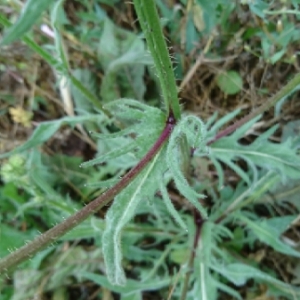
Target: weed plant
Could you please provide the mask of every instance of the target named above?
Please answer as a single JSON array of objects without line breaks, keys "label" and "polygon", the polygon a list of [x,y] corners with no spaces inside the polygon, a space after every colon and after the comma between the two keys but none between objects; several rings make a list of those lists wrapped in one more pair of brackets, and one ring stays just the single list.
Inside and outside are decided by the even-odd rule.
[{"label": "weed plant", "polygon": [[[280,141],[275,143],[272,138],[279,125],[270,127],[246,144],[244,140],[258,126],[264,112],[275,106],[277,113],[285,101],[299,88],[300,74],[296,74],[277,93],[249,114],[239,118],[242,109],[237,109],[219,118],[216,113],[204,121],[194,114],[185,112],[179,101],[172,60],[162,31],[163,25],[169,32],[170,37],[176,39],[176,11],[170,9],[163,1],[133,0],[134,9],[142,35],[122,29],[114,24],[98,2],[77,1],[84,9],[78,15],[82,23],[68,32],[70,26],[64,1],[28,0],[22,9],[16,22],[12,26],[5,14],[0,14],[0,23],[7,28],[1,42],[2,49],[7,49],[10,43],[20,40],[50,65],[57,79],[57,86],[64,101],[65,116],[55,120],[40,122],[26,142],[10,151],[0,155],[3,160],[1,171],[3,185],[1,189],[1,222],[0,271],[3,276],[0,286],[2,299],[31,299],[39,293],[40,287],[53,293],[53,298],[70,299],[68,285],[74,281],[83,284],[86,279],[100,287],[98,299],[103,299],[107,293],[118,293],[122,299],[141,299],[148,293],[154,293],[164,299],[254,299],[263,293],[266,299],[300,299],[300,289],[280,279],[271,267],[260,264],[259,258],[248,256],[246,252],[261,247],[268,247],[272,253],[280,253],[299,265],[300,253],[284,233],[299,221],[299,201],[295,198],[300,177],[299,137],[285,134]],[[195,40],[210,34],[217,24],[230,31],[226,23],[234,9],[241,9],[241,4],[219,0],[211,3],[203,1],[181,1],[181,5],[187,5],[185,51],[189,53]],[[48,156],[39,148],[54,137],[60,128],[66,125],[75,129],[97,154],[94,159],[84,162],[78,158],[61,155]],[[271,45],[261,31],[254,33],[249,30],[248,35],[256,34],[262,38],[261,58],[273,64],[283,59],[289,60],[287,46],[299,37],[299,28],[291,32],[289,19],[283,17],[285,34],[272,33],[277,48],[271,57],[267,55]],[[98,91],[94,73],[70,62],[65,42],[67,38],[86,46],[83,52],[105,72]],[[244,7],[267,24],[268,15],[297,14],[298,1],[291,1],[290,8],[274,9],[266,1],[244,1]],[[244,82],[238,72],[231,70],[218,74],[216,82],[226,96],[240,93]],[[143,101],[147,89],[144,82],[146,71],[158,85],[155,98],[163,101]],[[208,165],[214,169],[217,179],[199,181],[190,171]],[[36,38],[31,28],[42,20],[51,42]],[[270,203],[270,195],[280,195],[286,190],[295,192],[290,195],[291,206],[284,206],[285,202]],[[64,190],[69,181],[86,205],[76,202]],[[233,187],[227,179],[228,171],[239,179]],[[261,217],[256,207],[265,207],[269,212],[268,217]],[[158,16],[156,5],[169,21],[164,24]],[[74,98],[75,111],[69,104],[67,93]],[[274,208],[285,209],[286,213],[278,217]],[[19,111],[28,124],[32,116]],[[175,204],[171,190],[181,197]],[[105,218],[100,218],[97,212],[105,210]],[[247,287],[246,297],[242,293],[243,287]],[[113,5],[108,1],[100,1],[108,6]],[[29,228],[21,230],[21,224],[25,224]],[[83,245],[94,244],[86,250]],[[181,72],[180,63],[176,75]],[[9,284],[12,279],[15,287]]]}]

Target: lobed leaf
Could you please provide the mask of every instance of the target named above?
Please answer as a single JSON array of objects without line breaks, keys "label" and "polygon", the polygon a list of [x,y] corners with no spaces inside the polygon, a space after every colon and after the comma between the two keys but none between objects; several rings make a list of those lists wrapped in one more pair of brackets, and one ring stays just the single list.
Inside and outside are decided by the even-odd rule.
[{"label": "lobed leaf", "polygon": [[172,202],[170,198],[164,182],[163,181],[162,177],[158,182],[158,185],[160,189],[164,202],[170,214],[175,220],[179,226],[183,229],[187,231],[187,226],[183,220],[182,219],[180,215],[177,211]]},{"label": "lobed leaf", "polygon": [[[238,109],[237,109],[227,114],[218,120],[217,120],[215,124],[210,127],[208,134],[210,136],[215,136],[218,130],[219,132],[220,128],[231,120],[235,118],[240,112],[242,110]],[[208,128],[212,122],[213,123],[216,117],[216,114],[215,114],[208,120],[207,124]]]},{"label": "lobed leaf", "polygon": [[[163,155],[164,150],[161,150],[155,157],[151,163],[149,163],[146,169],[142,171],[140,175],[124,190],[118,195],[109,210],[106,216],[106,228],[103,234],[102,240],[103,242],[103,252],[106,268],[107,275],[110,282],[119,285],[124,285],[126,282],[124,271],[122,267],[121,234],[122,229],[134,215],[139,202],[148,196],[153,195],[157,188],[156,184],[157,172],[160,173]],[[151,177],[156,179],[154,181]]]},{"label": "lobed leaf", "polygon": [[[254,279],[262,281],[272,285],[290,294],[294,292],[289,285],[271,276],[266,273],[259,270],[254,267],[241,263],[223,264],[219,264],[215,264],[212,268],[217,272],[223,275],[227,279],[234,284],[238,286],[244,285],[248,280]],[[298,291],[299,294],[299,288]]]},{"label": "lobed leaf", "polygon": [[[300,178],[300,158],[295,148],[292,147],[292,140],[287,140],[281,144],[276,144],[268,140],[278,127],[276,125],[263,133],[250,145],[243,145],[238,142],[255,123],[259,117],[257,117],[239,128],[231,135],[218,140],[211,145],[210,157],[217,170],[219,178],[219,187],[223,186],[224,182],[224,178],[223,169],[218,162],[218,160],[229,166],[232,169],[249,185],[254,181],[258,180],[258,167],[268,170],[273,170],[277,172],[281,175],[282,180],[286,181],[287,178],[294,179]],[[252,172],[252,177],[243,169],[235,163],[239,159],[244,160],[248,165]],[[203,154],[196,152],[195,155],[200,156]]]},{"label": "lobed leaf", "polygon": [[81,275],[83,277],[91,280],[100,286],[106,287],[108,289],[116,293],[135,293],[135,292],[148,290],[148,291],[160,289],[169,285],[171,280],[171,278],[155,279],[157,278],[145,282],[129,279],[126,283],[126,285],[122,286],[115,285],[109,282],[106,276],[100,275],[94,273],[88,272],[82,272]]},{"label": "lobed leaf", "polygon": [[215,281],[216,288],[217,288],[222,291],[228,294],[229,295],[230,295],[236,299],[243,300],[243,299],[239,293],[234,289],[227,285],[222,283],[223,282],[217,281]]},{"label": "lobed leaf", "polygon": [[105,154],[88,161],[81,164],[80,166],[83,167],[88,167],[105,162],[108,160],[110,160],[121,156],[128,153],[134,149],[135,148],[135,144],[133,143],[129,143],[120,148],[114,149],[109,152]]},{"label": "lobed leaf", "polygon": [[167,149],[167,163],[177,188],[180,192],[183,195],[196,207],[204,218],[208,217],[204,208],[203,208],[198,199],[204,197],[204,195],[198,193],[190,186],[181,169],[182,155],[186,155],[180,152],[180,148],[178,144],[182,141],[183,138],[186,138],[188,145],[201,148],[204,143],[204,137],[203,135],[205,131],[204,126],[201,120],[193,116],[189,116],[183,118],[176,126],[173,131],[170,138]]},{"label": "lobed leaf", "polygon": [[118,131],[114,133],[99,133],[91,132],[91,135],[95,138],[101,139],[102,140],[106,140],[118,138],[135,132],[136,130],[137,132],[138,126],[136,125],[134,125]]},{"label": "lobed leaf", "polygon": [[[236,215],[240,220],[246,224],[249,229],[255,234],[260,241],[267,244],[277,251],[285,254],[300,258],[300,252],[295,250],[280,240],[280,236],[282,229],[280,230],[273,226],[270,225],[273,224],[263,220],[264,221],[252,221],[244,216],[240,214],[236,214]],[[283,225],[286,226],[286,222],[284,222]]]},{"label": "lobed leaf", "polygon": [[113,113],[115,118],[120,121],[125,121],[125,124],[129,123],[128,127],[123,130],[135,130],[139,136],[144,135],[152,136],[155,131],[159,135],[165,124],[165,115],[160,109],[153,107],[147,105],[138,101],[126,98],[121,98],[121,99],[108,103],[104,107]]}]

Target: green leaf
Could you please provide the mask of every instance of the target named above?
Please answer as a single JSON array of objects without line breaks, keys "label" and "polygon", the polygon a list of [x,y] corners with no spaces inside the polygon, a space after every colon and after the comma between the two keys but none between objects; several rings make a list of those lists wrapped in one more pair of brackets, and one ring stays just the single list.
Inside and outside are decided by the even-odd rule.
[{"label": "green leaf", "polygon": [[8,157],[10,155],[22,152],[39,145],[51,138],[54,134],[62,125],[67,124],[72,126],[78,123],[89,121],[99,122],[104,118],[100,115],[92,115],[81,116],[65,117],[57,120],[44,122],[38,125],[38,127],[34,131],[30,138],[22,145],[9,152],[2,154],[0,154],[0,158]]},{"label": "green leaf", "polygon": [[115,285],[109,282],[106,276],[104,276],[88,272],[82,272],[80,275],[84,278],[90,279],[90,280],[94,282],[100,286],[103,286],[112,291],[116,293],[136,293],[136,292],[148,290],[148,291],[160,289],[169,285],[171,280],[170,278],[165,279],[165,278],[161,279],[161,278],[150,280],[146,281],[148,282],[143,282],[135,280],[129,279],[124,286],[121,286]]},{"label": "green leaf", "polygon": [[120,300],[141,300],[143,299],[142,294],[142,292],[140,291],[138,292],[132,293],[128,293],[122,294]]},{"label": "green leaf", "polygon": [[251,12],[255,14],[264,20],[265,20],[265,9],[266,11],[269,7],[269,4],[266,2],[262,0],[256,0],[256,1],[252,3],[253,2],[247,2],[250,4],[248,4],[251,11]]},{"label": "green leaf", "polygon": [[211,1],[207,0],[197,0],[198,5],[201,7],[203,20],[205,24],[204,32],[209,35],[218,22],[219,16],[217,6],[222,1],[218,0]]},{"label": "green leaf", "polygon": [[231,282],[238,286],[244,285],[248,281],[246,280],[254,279],[268,283],[282,289],[289,290],[290,286],[281,281],[276,279],[269,275],[255,268],[242,263],[222,264],[217,263],[212,266],[212,269],[221,274]]},{"label": "green leaf", "polygon": [[83,163],[79,166],[82,167],[88,167],[105,162],[108,160],[110,160],[121,156],[128,153],[134,149],[135,147],[136,146],[132,143],[127,143],[129,144],[124,145],[121,147],[113,150],[105,154],[86,162]]},{"label": "green leaf", "polygon": [[90,187],[97,188],[99,189],[102,188],[106,189],[111,187],[116,184],[119,180],[118,178],[112,178],[114,179],[110,179],[96,182],[92,183],[89,182],[89,183],[84,186]]},{"label": "green leaf", "polygon": [[96,134],[94,135],[107,140],[117,137],[119,142],[121,134],[135,133],[137,135],[135,138],[129,137],[126,141],[126,143],[106,153],[101,155],[90,161],[84,163],[80,166],[87,167],[109,160],[114,159],[131,151],[135,149],[134,156],[140,158],[146,153],[153,144],[163,128],[165,120],[165,117],[162,111],[154,107],[149,106],[131,99],[122,98],[111,102],[103,106],[113,112],[114,116],[118,121],[126,122],[130,123],[129,127],[122,130],[116,133],[100,135]]},{"label": "green leaf", "polygon": [[[76,112],[78,112],[78,114],[88,113],[92,113],[94,108],[91,102],[89,102],[89,98],[80,91],[82,90],[78,89],[71,81],[71,90],[75,104],[76,104]],[[98,92],[96,88],[96,82],[94,74],[89,70],[87,69],[77,69],[73,71],[73,76],[83,84],[87,89],[93,93],[93,95],[97,95]]]},{"label": "green leaf", "polygon": [[9,29],[6,33],[1,42],[1,45],[6,45],[13,42],[18,39],[22,38],[31,28],[35,24],[42,14],[53,2],[49,0],[28,0],[25,5],[19,18],[15,24],[11,27]]},{"label": "green leaf", "polygon": [[277,62],[283,57],[287,50],[284,47],[283,49],[277,52],[273,55],[271,57],[267,58],[268,60],[268,62],[269,60],[271,64],[275,64]]},{"label": "green leaf", "polygon": [[207,218],[207,213],[200,203],[198,198],[203,198],[204,196],[198,193],[191,187],[182,171],[181,166],[183,158],[186,153],[181,153],[180,148],[180,142],[185,143],[191,147],[198,148],[203,151],[205,143],[206,130],[204,125],[200,119],[194,116],[188,116],[181,119],[179,123],[175,127],[170,138],[167,149],[167,163],[177,188],[180,192],[183,195],[198,209],[203,218]]},{"label": "green leaf", "polygon": [[57,58],[66,71],[67,70],[69,69],[68,61],[68,59],[66,56],[66,52],[64,48],[63,40],[61,35],[60,20],[59,21],[60,16],[63,11],[62,8],[64,1],[65,0],[58,0],[60,1],[56,1],[54,6],[51,12],[51,18],[50,16],[51,21],[51,25],[53,29],[54,34],[55,54]]},{"label": "green leaf", "polygon": [[190,249],[188,248],[178,248],[180,249],[175,249],[171,251],[170,255],[170,259],[171,261],[181,265],[181,264],[185,264],[188,260],[190,256]]},{"label": "green leaf", "polygon": [[105,75],[102,81],[101,88],[101,96],[104,102],[108,102],[121,97],[135,98],[140,100],[143,99],[146,88],[145,87],[143,77],[145,70],[145,65],[152,65],[153,61],[147,52],[146,53],[144,42],[134,34],[128,31],[121,29],[116,26],[108,19],[106,19],[104,25],[103,33],[100,40],[98,51],[99,59],[105,70]]},{"label": "green leaf", "polygon": [[130,220],[134,216],[137,206],[141,200],[153,195],[157,189],[156,184],[157,173],[160,173],[163,155],[164,151],[162,149],[152,161],[130,185],[117,196],[106,216],[106,228],[103,234],[102,243],[107,276],[110,282],[117,285],[126,285],[126,280],[125,275],[122,267],[121,232],[123,228]]},{"label": "green leaf", "polygon": [[225,194],[221,194],[220,198],[214,198],[220,202],[222,202],[218,206],[212,213],[210,216],[210,220],[217,220],[219,217],[227,215],[232,212],[261,199],[263,195],[267,193],[270,189],[280,181],[280,177],[273,171],[261,174],[257,181],[255,181],[249,186],[245,186],[245,182],[241,181],[239,183],[236,187],[234,193]]},{"label": "green leaf", "polygon": [[[282,225],[278,226],[278,220],[274,220],[270,222],[264,221],[252,221],[245,217],[240,214],[236,214],[235,216],[245,223],[250,230],[255,234],[260,241],[267,244],[277,251],[285,254],[300,258],[300,252],[295,250],[280,240],[280,236],[281,232],[285,230],[287,226],[287,222],[291,222],[291,219],[283,219]],[[275,223],[277,226],[274,226]]]},{"label": "green leaf", "polygon": [[236,299],[241,300],[243,300],[240,294],[234,289],[225,284],[223,284],[223,283],[219,281],[215,281],[215,284],[217,289],[222,291],[232,296]]},{"label": "green leaf", "polygon": [[[63,197],[58,193],[57,193],[53,187],[54,183],[51,174],[44,165],[42,161],[42,153],[36,149],[33,149],[27,157],[27,165],[32,167],[26,167],[30,170],[27,171],[29,179],[32,184],[40,189],[47,197],[51,198],[55,198],[63,201]],[[31,166],[35,166],[34,168]]]},{"label": "green leaf", "polygon": [[103,219],[95,218],[97,217],[93,217],[90,219],[85,221],[74,228],[65,235],[60,238],[60,240],[67,241],[72,241],[76,240],[85,239],[95,238],[95,234],[98,235],[102,234],[102,231],[103,233],[105,227],[105,223]]},{"label": "green leaf", "polygon": [[228,72],[223,73],[225,72],[220,73],[217,77],[217,84],[219,87],[225,94],[232,95],[239,93],[242,89],[243,85],[243,82],[241,76],[235,71],[226,71]]},{"label": "green leaf", "polygon": [[199,39],[199,36],[195,27],[193,19],[193,15],[190,11],[187,15],[186,27],[185,30],[186,38],[185,42],[186,42],[185,48],[185,52],[188,53],[190,53],[194,47],[195,43],[196,40]]},{"label": "green leaf", "polygon": [[171,216],[173,216],[178,225],[183,229],[187,231],[187,226],[182,219],[180,215],[177,211],[172,202],[170,198],[167,190],[163,179],[162,178],[158,181],[158,185],[160,188],[161,193],[165,204]]},{"label": "green leaf", "polygon": [[15,249],[20,247],[28,240],[33,239],[36,234],[36,232],[30,231],[25,232],[21,231],[19,231],[10,226],[8,226],[4,224],[0,224],[0,241],[1,239],[0,248],[0,257],[3,257],[8,254]]},{"label": "green leaf", "polygon": [[[258,167],[268,170],[277,172],[281,175],[281,179],[285,182],[289,179],[300,179],[300,156],[298,155],[291,139],[289,139],[281,143],[273,143],[269,141],[269,138],[277,128],[277,126],[272,127],[268,130],[260,135],[252,144],[247,145],[243,145],[238,142],[254,124],[258,121],[259,117],[257,117],[239,128],[231,135],[218,140],[211,145],[209,155],[218,172],[219,180],[219,186],[222,186],[224,177],[224,170],[217,161],[219,160],[233,169],[243,180],[249,184],[253,181],[258,180]],[[252,172],[253,179],[246,172],[235,163],[239,159],[244,160]],[[196,150],[195,155],[202,156],[202,153],[198,154]],[[213,136],[213,132],[209,132],[209,136]]]},{"label": "green leaf", "polygon": [[201,235],[196,252],[195,260],[194,265],[196,273],[195,275],[197,279],[198,283],[198,292],[199,296],[198,299],[205,300],[216,299],[216,295],[217,293],[213,277],[209,269],[210,265],[213,239],[212,233],[214,226],[216,225],[208,221],[205,221],[201,229]]},{"label": "green leaf", "polygon": [[[216,135],[223,125],[224,125],[235,118],[241,111],[240,109],[236,109],[231,112],[228,113],[221,118],[215,122],[217,115],[215,114],[208,120],[206,124],[207,128],[209,128],[208,136],[211,138],[212,138]],[[213,125],[211,124],[214,123]]]},{"label": "green leaf", "polygon": [[295,142],[299,144],[300,137],[300,133],[298,129],[299,127],[300,129],[300,120],[295,120],[297,121],[291,121],[284,125],[283,126],[283,130],[281,138],[282,143],[283,142],[289,139],[295,140]]},{"label": "green leaf", "polygon": [[297,180],[290,180],[286,183],[279,182],[278,184],[273,186],[269,193],[264,196],[260,201],[262,203],[267,203],[271,201],[271,203],[275,199],[277,203],[281,204],[281,206],[284,202],[288,202],[290,203],[300,211],[300,203],[299,199],[300,191],[300,181],[299,179]]},{"label": "green leaf", "polygon": [[286,231],[292,223],[297,217],[297,215],[293,216],[284,216],[271,218],[262,220],[259,222],[263,228],[267,229],[272,228],[272,230],[274,233],[274,235],[276,231],[276,236],[278,237]]}]

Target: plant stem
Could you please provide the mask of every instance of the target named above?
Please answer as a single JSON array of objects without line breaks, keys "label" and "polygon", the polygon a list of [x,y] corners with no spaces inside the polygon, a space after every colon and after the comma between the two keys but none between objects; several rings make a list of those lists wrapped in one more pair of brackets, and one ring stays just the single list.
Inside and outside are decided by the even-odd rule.
[{"label": "plant stem", "polygon": [[200,237],[201,229],[204,223],[204,221],[200,215],[195,209],[194,211],[194,221],[196,228],[195,236],[194,237],[193,247],[190,256],[187,266],[188,269],[185,276],[184,281],[183,287],[181,295],[180,300],[185,300],[188,290],[189,281],[194,262],[195,256],[195,252],[197,248],[199,241]]},{"label": "plant stem", "polygon": [[169,110],[172,110],[176,120],[179,120],[180,116],[180,108],[177,89],[172,65],[166,43],[162,31],[160,21],[154,0],[134,0],[134,5],[142,30],[147,42],[147,45],[153,58],[155,67],[161,86],[163,97],[167,111],[167,115],[169,114]]},{"label": "plant stem", "polygon": [[300,84],[300,73],[298,73],[279,91],[273,96],[266,101],[265,104],[262,105],[258,108],[234,124],[219,132],[214,138],[209,141],[208,141],[207,145],[209,145],[222,138],[223,137],[228,135],[235,131],[235,130],[251,120],[252,119],[266,111],[273,106],[279,101],[293,92]]},{"label": "plant stem", "polygon": [[93,201],[76,213],[38,237],[26,245],[0,260],[0,274],[6,272],[14,266],[28,259],[33,255],[55,241],[60,237],[82,222],[105,205],[109,203],[112,199],[132,182],[136,176],[140,173],[159,151],[164,144],[168,139],[175,125],[174,119],[171,113],[167,121],[164,129],[152,147],[139,162],[136,166],[129,171],[116,185],[109,189]]}]

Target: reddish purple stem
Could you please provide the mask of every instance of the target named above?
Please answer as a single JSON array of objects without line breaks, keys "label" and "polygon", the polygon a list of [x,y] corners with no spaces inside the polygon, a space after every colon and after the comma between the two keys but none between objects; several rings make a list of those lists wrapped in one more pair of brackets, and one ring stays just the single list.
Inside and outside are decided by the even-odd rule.
[{"label": "reddish purple stem", "polygon": [[106,191],[93,201],[88,204],[79,211],[62,222],[39,236],[29,243],[7,256],[0,260],[0,273],[4,273],[10,268],[27,259],[60,237],[86,219],[91,215],[107,204],[118,194],[132,182],[132,181],[145,167],[154,157],[159,151],[163,145],[168,139],[176,123],[176,120],[171,112],[166,122],[165,127],[155,143],[135,167],[130,170],[117,184]]}]

